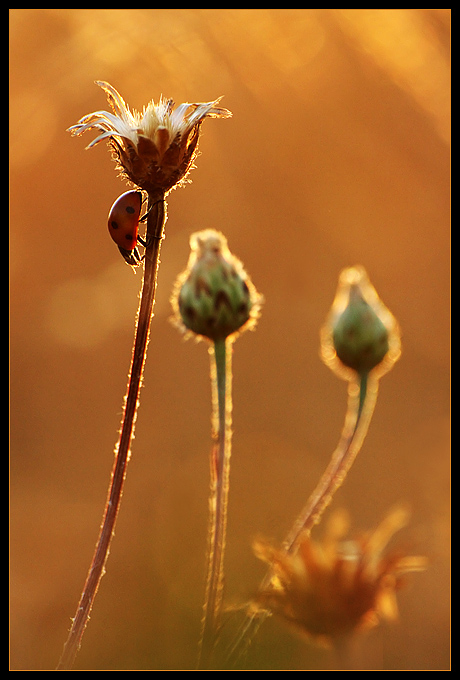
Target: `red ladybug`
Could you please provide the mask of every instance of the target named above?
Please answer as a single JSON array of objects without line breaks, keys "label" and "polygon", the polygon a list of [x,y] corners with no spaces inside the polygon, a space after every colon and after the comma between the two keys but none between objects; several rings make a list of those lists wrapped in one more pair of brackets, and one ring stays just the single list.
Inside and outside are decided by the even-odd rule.
[{"label": "red ladybug", "polygon": [[113,204],[109,212],[108,219],[108,226],[109,232],[113,240],[117,245],[122,255],[127,263],[132,266],[139,266],[142,260],[139,254],[137,247],[138,242],[145,246],[145,242],[139,237],[138,232],[141,211],[143,198],[141,191],[131,190],[122,194]]}]

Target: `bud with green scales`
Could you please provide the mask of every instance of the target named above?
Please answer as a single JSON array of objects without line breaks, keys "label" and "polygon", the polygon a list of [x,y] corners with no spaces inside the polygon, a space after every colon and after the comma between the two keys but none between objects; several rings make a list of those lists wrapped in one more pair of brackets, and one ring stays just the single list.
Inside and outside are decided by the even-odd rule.
[{"label": "bud with green scales", "polygon": [[322,332],[322,355],[326,363],[342,377],[348,378],[355,374],[363,375],[373,371],[380,376],[388,371],[400,355],[400,337],[398,325],[394,317],[381,301],[375,289],[370,282],[364,268],[358,266],[344,269],[340,276],[338,290],[328,320]]},{"label": "bud with green scales", "polygon": [[338,358],[347,366],[355,370],[360,374],[372,370],[383,360],[389,349],[388,330],[372,308],[363,297],[357,285],[351,285],[348,305],[333,327],[332,336],[334,345]]},{"label": "bud with green scales", "polygon": [[258,317],[262,299],[251,282],[241,263],[228,249],[226,237],[211,228],[193,234],[190,239],[191,252],[187,268],[179,277],[176,283],[171,300],[178,325],[186,330],[215,342],[225,339],[254,325]]},{"label": "bud with green scales", "polygon": [[241,263],[230,251],[225,237],[215,230],[209,229],[192,234],[190,240],[191,252],[186,270],[178,277],[173,290],[171,301],[175,315],[173,322],[188,335],[194,335],[197,340],[208,339],[211,364],[212,405],[212,432],[213,444],[210,457],[210,485],[206,587],[200,644],[199,668],[212,668],[212,661],[221,623],[224,581],[224,557],[226,542],[227,513],[230,482],[230,461],[232,453],[232,368],[233,342],[243,330],[254,327],[259,315],[262,299],[251,282]]}]

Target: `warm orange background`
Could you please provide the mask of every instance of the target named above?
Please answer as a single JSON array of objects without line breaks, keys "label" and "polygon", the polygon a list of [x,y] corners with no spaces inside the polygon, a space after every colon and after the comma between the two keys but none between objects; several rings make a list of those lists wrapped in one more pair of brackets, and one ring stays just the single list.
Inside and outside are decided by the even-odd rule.
[{"label": "warm orange background", "polygon": [[[399,536],[411,553],[427,554],[432,564],[400,593],[401,623],[376,630],[364,647],[362,664],[372,669],[445,670],[449,668],[449,539],[450,102],[450,10],[320,10],[10,9],[11,369],[11,670],[52,670],[58,660],[92,554],[105,499],[125,388],[141,277],[124,264],[106,229],[107,210],[126,185],[118,179],[105,144],[85,152],[94,134],[74,139],[65,130],[85,114],[108,106],[95,80],[108,80],[136,110],[162,94],[177,101],[207,101],[222,95],[233,119],[205,121],[193,183],[171,194],[156,308],[132,459],[108,566],[75,669],[194,669],[203,594],[210,432],[209,367],[205,344],[184,343],[169,321],[171,286],[188,259],[190,233],[211,226],[223,231],[267,301],[258,328],[237,341],[234,360],[234,439],[227,561],[227,600],[241,603],[254,591],[265,570],[252,554],[251,543],[259,533],[280,542],[319,477],[340,435],[347,389],[318,359],[319,330],[334,296],[338,274],[343,267],[361,263],[403,329],[403,358],[384,379],[368,440],[334,505],[348,508],[358,529],[374,526],[394,503],[407,500],[413,508],[412,525]],[[263,626],[243,667],[250,669],[332,669],[331,655],[297,641],[279,620],[271,620]]]}]

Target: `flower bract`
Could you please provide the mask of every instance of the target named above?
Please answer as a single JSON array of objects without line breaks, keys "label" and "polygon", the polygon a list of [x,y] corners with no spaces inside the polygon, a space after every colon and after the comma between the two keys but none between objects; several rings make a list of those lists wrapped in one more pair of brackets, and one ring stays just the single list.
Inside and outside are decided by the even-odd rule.
[{"label": "flower bract", "polygon": [[138,186],[151,194],[160,192],[166,194],[174,187],[184,181],[193,165],[193,161],[196,155],[201,123],[207,118],[226,118],[232,115],[228,110],[219,106],[220,98],[206,103],[184,103],[175,108],[172,100],[161,97],[157,105],[152,101],[143,109],[142,113],[130,110],[122,97],[114,87],[105,82],[96,81],[106,94],[112,111],[99,110],[84,116],[68,130],[75,135],[80,135],[89,130],[95,130],[99,133],[87,148],[92,147],[107,138],[113,147],[118,164],[124,176]]}]

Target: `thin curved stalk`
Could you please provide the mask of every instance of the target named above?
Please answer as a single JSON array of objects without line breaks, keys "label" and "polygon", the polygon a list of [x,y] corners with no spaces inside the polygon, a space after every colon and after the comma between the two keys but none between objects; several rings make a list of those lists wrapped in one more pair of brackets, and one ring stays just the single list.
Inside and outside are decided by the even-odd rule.
[{"label": "thin curved stalk", "polygon": [[358,377],[356,381],[350,381],[348,391],[348,408],[340,441],[332,456],[329,464],[307,503],[294,524],[283,544],[283,549],[288,553],[295,550],[299,536],[305,532],[310,532],[314,525],[318,523],[322,515],[331,501],[334,494],[343,483],[348,472],[361,448],[366,435],[375,406],[378,388],[378,380],[372,380],[367,373]]},{"label": "thin curved stalk", "polygon": [[[333,454],[327,467],[321,478],[283,543],[282,548],[286,554],[293,553],[297,548],[299,539],[305,532],[309,533],[314,525],[318,523],[322,515],[331,501],[334,494],[344,481],[346,476],[361,448],[367,433],[377,399],[378,389],[378,379],[366,373],[349,382],[347,412],[339,443]],[[242,643],[248,645],[269,612],[254,611],[249,613],[248,617],[231,648],[228,655],[228,659],[233,658],[236,654],[240,655],[239,649]],[[269,570],[259,588],[260,592],[269,588],[274,574]]]},{"label": "thin curved stalk", "polygon": [[200,650],[199,666],[209,663],[219,630],[222,605],[224,572],[224,559],[226,535],[231,449],[232,400],[231,393],[232,371],[231,365],[232,353],[232,339],[216,341],[210,350],[211,358],[211,373],[213,392],[213,443],[210,460],[210,486],[208,548],[208,568]]},{"label": "thin curved stalk", "polygon": [[147,221],[147,229],[143,285],[137,320],[131,367],[119,440],[115,449],[115,460],[98,540],[87,577],[78,606],[62,655],[56,670],[70,670],[75,661],[101,579],[103,575],[119,510],[136,418],[140,391],[155,297],[160,250],[166,217],[164,195],[149,196],[149,211]]}]

